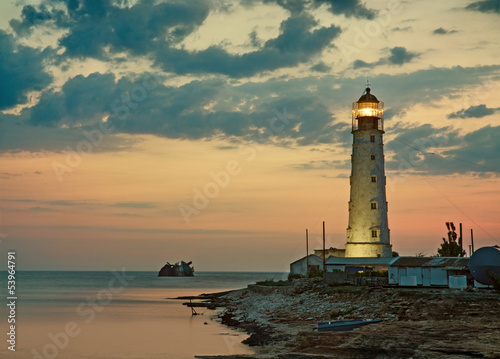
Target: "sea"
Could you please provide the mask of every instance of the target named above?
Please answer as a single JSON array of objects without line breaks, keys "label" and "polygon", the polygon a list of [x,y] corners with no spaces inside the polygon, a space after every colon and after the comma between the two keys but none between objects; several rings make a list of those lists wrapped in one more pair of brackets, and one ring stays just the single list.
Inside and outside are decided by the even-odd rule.
[{"label": "sea", "polygon": [[[192,316],[190,308],[182,305],[184,301],[171,298],[243,288],[257,281],[274,279],[278,280],[286,278],[286,273],[256,272],[196,272],[194,277],[158,277],[156,272],[114,270],[116,271],[25,271],[16,273],[16,283],[15,300],[7,299],[7,272],[0,272],[3,304],[0,310],[0,325],[3,337],[0,353],[0,358],[35,359],[171,359],[190,359],[197,355],[251,354],[253,350],[241,343],[248,334],[225,327],[217,319],[218,311],[201,308],[195,308],[200,315]],[[13,344],[8,342],[11,325],[15,325],[15,351],[10,350]],[[15,323],[9,323],[9,317],[15,319]]]}]

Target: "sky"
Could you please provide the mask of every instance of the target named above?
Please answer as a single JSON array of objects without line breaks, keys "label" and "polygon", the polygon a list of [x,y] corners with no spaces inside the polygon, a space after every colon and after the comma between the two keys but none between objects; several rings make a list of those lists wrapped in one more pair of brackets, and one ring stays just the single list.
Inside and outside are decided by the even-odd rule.
[{"label": "sky", "polygon": [[445,222],[463,223],[465,249],[470,243],[470,228],[474,230],[475,247],[500,244],[500,121],[500,72],[500,0],[413,1],[383,0],[192,0],[188,1],[114,0],[10,0],[0,4],[0,255],[16,250],[18,270],[159,270],[166,261],[192,260],[196,270],[257,271],[288,271],[290,263],[305,255],[305,228],[310,232],[310,248],[321,248],[322,220],[326,223],[327,247],[344,248],[348,216],[351,134],[351,104],[361,96],[368,81],[374,95],[385,102],[385,154],[392,249],[403,255],[435,255],[446,232]]}]

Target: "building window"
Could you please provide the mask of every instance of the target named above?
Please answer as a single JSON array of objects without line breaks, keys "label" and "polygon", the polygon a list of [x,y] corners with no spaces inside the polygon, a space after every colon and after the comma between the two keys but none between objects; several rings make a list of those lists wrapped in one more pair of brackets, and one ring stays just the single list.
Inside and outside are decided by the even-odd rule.
[{"label": "building window", "polygon": [[377,177],[375,176],[371,176],[371,181],[372,183],[376,183],[377,181]]},{"label": "building window", "polygon": [[375,135],[370,135],[370,141],[371,143],[375,143]]},{"label": "building window", "polygon": [[375,230],[370,231],[372,232],[372,238],[378,238],[378,232],[379,231]]},{"label": "building window", "polygon": [[377,202],[371,202],[371,209],[373,210],[377,209]]},{"label": "building window", "polygon": [[376,154],[371,154],[371,160],[374,161],[376,160]]}]

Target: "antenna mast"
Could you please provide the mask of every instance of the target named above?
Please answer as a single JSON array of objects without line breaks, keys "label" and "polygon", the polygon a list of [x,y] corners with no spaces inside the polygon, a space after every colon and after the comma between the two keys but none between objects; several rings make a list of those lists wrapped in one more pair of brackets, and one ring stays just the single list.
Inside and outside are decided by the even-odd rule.
[{"label": "antenna mast", "polygon": [[366,79],[366,83],[365,87],[371,87],[371,85],[368,75]]}]

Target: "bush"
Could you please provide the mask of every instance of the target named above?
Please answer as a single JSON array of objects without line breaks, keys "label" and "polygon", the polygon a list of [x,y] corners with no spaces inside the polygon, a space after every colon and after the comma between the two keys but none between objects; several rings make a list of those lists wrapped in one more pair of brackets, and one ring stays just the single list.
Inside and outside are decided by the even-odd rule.
[{"label": "bush", "polygon": [[309,278],[314,278],[319,277],[323,278],[323,271],[313,271],[309,273]]},{"label": "bush", "polygon": [[306,278],[305,277],[305,276],[301,274],[297,273],[292,274],[291,272],[288,276],[288,280],[290,281],[294,279]]}]

